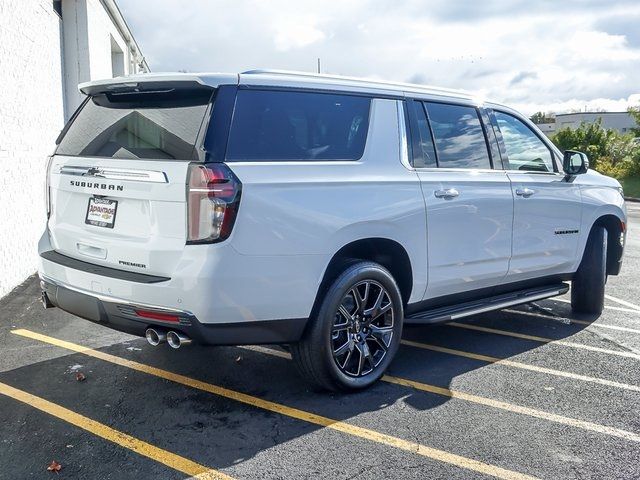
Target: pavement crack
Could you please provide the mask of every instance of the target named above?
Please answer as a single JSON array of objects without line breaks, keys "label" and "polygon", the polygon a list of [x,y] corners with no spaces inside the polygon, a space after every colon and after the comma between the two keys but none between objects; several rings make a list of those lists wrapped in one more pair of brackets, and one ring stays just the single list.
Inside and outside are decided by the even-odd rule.
[{"label": "pavement crack", "polygon": [[635,354],[640,356],[640,350],[624,344],[618,340],[610,336],[603,332],[599,331],[584,329],[583,331],[589,334],[593,337],[609,346],[615,346],[621,349],[622,351]]}]

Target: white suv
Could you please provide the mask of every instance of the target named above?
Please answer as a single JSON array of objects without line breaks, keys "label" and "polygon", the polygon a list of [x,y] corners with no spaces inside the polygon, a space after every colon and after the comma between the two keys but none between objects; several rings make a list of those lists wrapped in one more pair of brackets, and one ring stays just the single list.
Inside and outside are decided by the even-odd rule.
[{"label": "white suv", "polygon": [[562,153],[526,118],[507,107],[448,90],[335,77],[271,71],[250,71],[238,75],[210,74],[143,75],[88,83],[79,87],[88,97],[59,136],[57,149],[47,165],[48,223],[39,245],[43,303],[110,327],[146,337],[153,346],[166,342],[175,348],[190,342],[213,345],[271,343],[289,344],[300,371],[313,382],[328,389],[360,389],[378,380],[396,353],[404,322],[428,324],[450,320],[565,293],[571,279],[573,309],[598,314],[602,311],[606,277],[620,272],[627,215],[619,182],[588,169],[585,154],[570,151]]}]

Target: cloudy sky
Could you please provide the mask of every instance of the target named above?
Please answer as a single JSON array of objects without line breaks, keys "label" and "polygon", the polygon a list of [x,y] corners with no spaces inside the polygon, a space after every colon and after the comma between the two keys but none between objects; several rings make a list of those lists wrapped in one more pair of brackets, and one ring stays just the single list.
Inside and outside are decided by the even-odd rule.
[{"label": "cloudy sky", "polygon": [[285,0],[196,0],[177,2],[173,0],[118,0],[119,5],[153,71],[213,71],[236,72],[256,68],[315,71],[317,58],[321,58],[322,72],[428,84],[473,91],[490,99],[510,104],[529,114],[539,110],[559,112],[581,109],[625,110],[629,104],[640,105],[640,1],[636,0],[539,0],[465,1],[443,0],[345,0],[339,1]]}]

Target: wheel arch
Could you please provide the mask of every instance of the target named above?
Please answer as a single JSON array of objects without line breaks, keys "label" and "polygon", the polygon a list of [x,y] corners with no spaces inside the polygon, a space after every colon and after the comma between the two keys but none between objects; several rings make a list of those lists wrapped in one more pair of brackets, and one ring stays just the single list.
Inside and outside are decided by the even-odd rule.
[{"label": "wheel arch", "polygon": [[[606,271],[608,275],[617,275],[620,270],[624,245],[621,241],[621,235],[626,232],[626,222],[618,216],[612,213],[606,213],[596,218],[589,230],[589,236],[595,228],[602,226],[607,230],[607,267]],[[584,254],[586,243],[582,250]]]},{"label": "wheel arch", "polygon": [[329,286],[348,265],[355,261],[370,261],[378,263],[387,269],[391,273],[398,285],[403,302],[406,306],[413,289],[413,270],[408,252],[398,241],[381,237],[370,237],[352,241],[343,246],[333,255],[326,268],[318,288],[313,308],[316,311],[324,293]]}]

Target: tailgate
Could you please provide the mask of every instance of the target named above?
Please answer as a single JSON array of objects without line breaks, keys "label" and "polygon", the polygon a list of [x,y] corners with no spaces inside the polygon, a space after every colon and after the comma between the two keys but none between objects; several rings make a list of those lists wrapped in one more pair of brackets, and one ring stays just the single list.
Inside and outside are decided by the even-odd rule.
[{"label": "tailgate", "polygon": [[120,269],[170,276],[185,247],[186,233],[186,180],[189,162],[115,160],[55,156],[50,169],[51,200],[53,206],[49,224],[53,245],[56,251],[74,258]]},{"label": "tailgate", "polygon": [[149,83],[139,83],[132,87],[125,85],[110,85],[108,92],[96,93],[90,96],[66,128],[49,168],[49,194],[51,209],[48,225],[55,250],[70,257],[113,268],[170,277],[178,262],[186,245],[187,226],[186,209],[186,185],[190,161],[198,161],[205,120],[214,90],[210,88]]}]

